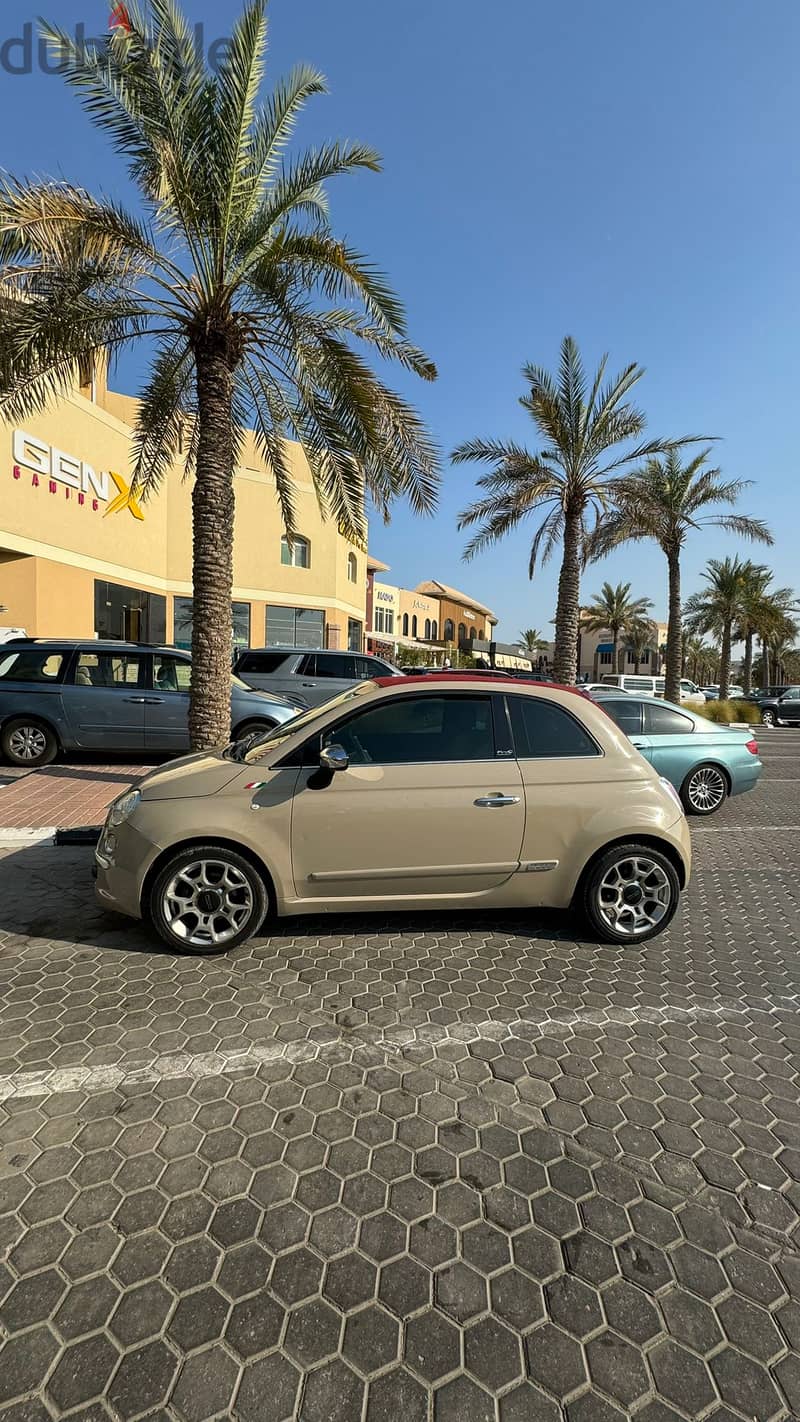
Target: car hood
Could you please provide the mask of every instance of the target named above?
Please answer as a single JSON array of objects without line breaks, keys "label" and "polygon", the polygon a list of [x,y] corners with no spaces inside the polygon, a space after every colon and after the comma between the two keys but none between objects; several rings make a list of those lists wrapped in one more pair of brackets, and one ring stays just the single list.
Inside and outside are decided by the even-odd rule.
[{"label": "car hood", "polygon": [[194,754],[182,757],[154,770],[140,782],[139,787],[144,800],[188,798],[215,794],[221,790],[242,771],[242,763],[228,759],[218,752],[208,752]]}]

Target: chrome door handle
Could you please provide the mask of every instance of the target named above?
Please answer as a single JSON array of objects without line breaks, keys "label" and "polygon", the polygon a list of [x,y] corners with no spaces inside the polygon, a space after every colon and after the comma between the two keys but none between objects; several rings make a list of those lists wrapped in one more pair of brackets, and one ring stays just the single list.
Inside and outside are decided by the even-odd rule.
[{"label": "chrome door handle", "polygon": [[485,807],[490,808],[507,806],[520,803],[520,796],[511,796],[499,794],[479,798],[474,801],[475,807]]},{"label": "chrome door handle", "polygon": [[128,697],[124,700],[130,704],[146,704],[146,697]]},{"label": "chrome door handle", "polygon": [[143,698],[146,704],[150,705],[153,704],[163,704],[163,697],[149,697],[147,698]]}]

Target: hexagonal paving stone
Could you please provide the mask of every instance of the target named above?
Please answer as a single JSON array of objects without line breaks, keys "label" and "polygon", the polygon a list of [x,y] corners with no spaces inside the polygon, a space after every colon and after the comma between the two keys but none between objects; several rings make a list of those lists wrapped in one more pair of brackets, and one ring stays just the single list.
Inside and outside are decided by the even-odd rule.
[{"label": "hexagonal paving stone", "polygon": [[[282,1329],[285,1312],[279,1303],[265,1292],[241,1301],[233,1307],[225,1331],[225,1340],[245,1359],[267,1351],[277,1345]],[[183,1303],[191,1304],[195,1296],[190,1296],[179,1305],[179,1312]],[[229,1306],[225,1303],[225,1312]]]},{"label": "hexagonal paving stone", "polygon": [[148,1343],[125,1355],[111,1383],[108,1394],[110,1402],[125,1422],[147,1410],[162,1405],[169,1393],[178,1365],[178,1359],[162,1340]]},{"label": "hexagonal paving stone", "polygon": [[723,1400],[757,1422],[767,1422],[779,1413],[781,1399],[766,1369],[733,1347],[725,1347],[709,1361],[709,1366]]},{"label": "hexagonal paving stone", "polygon": [[265,1245],[272,1254],[278,1254],[301,1243],[306,1239],[310,1226],[310,1216],[306,1211],[293,1202],[287,1202],[265,1212],[258,1236],[261,1243]]},{"label": "hexagonal paving stone", "polygon": [[192,1355],[183,1364],[171,1400],[172,1405],[187,1422],[204,1422],[219,1415],[229,1413],[230,1405],[239,1375],[239,1365],[218,1344]]},{"label": "hexagonal paving stone", "polygon": [[298,1418],[298,1422],[349,1422],[360,1416],[363,1404],[364,1384],[352,1370],[340,1359],[334,1359],[306,1375]]},{"label": "hexagonal paving stone", "polygon": [[371,1304],[346,1319],[342,1348],[343,1357],[362,1374],[367,1377],[396,1360],[398,1352],[399,1327],[397,1321],[378,1305]]},{"label": "hexagonal paving stone", "polygon": [[600,1328],[604,1321],[598,1294],[595,1290],[578,1278],[566,1274],[546,1285],[544,1292],[549,1316],[568,1332],[579,1339],[585,1338]]},{"label": "hexagonal paving stone", "polygon": [[284,1345],[285,1350],[302,1368],[306,1369],[335,1353],[338,1349],[341,1321],[337,1311],[320,1298],[301,1305],[290,1313],[287,1324]]},{"label": "hexagonal paving stone", "polygon": [[227,1251],[217,1275],[217,1286],[234,1301],[264,1287],[269,1276],[273,1261],[270,1252],[256,1241],[252,1240]]},{"label": "hexagonal paving stone", "polygon": [[315,1215],[312,1220],[310,1232],[310,1241],[316,1250],[327,1257],[341,1253],[355,1245],[358,1227],[358,1222],[352,1214],[341,1206],[334,1206]]},{"label": "hexagonal paving stone", "polygon": [[264,1422],[265,1408],[265,1399],[269,1399],[269,1412],[270,1422],[293,1422],[296,1416],[296,1401],[301,1378],[299,1371],[289,1359],[280,1353],[274,1353],[269,1356],[251,1363],[245,1370],[234,1402],[234,1415],[244,1422]]},{"label": "hexagonal paving stone", "polygon": [[120,1351],[105,1335],[98,1333],[67,1346],[47,1384],[47,1390],[58,1410],[62,1413],[103,1395],[120,1357]]},{"label": "hexagonal paving stone", "polygon": [[430,1309],[409,1321],[406,1328],[405,1362],[428,1383],[445,1377],[460,1365],[460,1340],[457,1328],[436,1309]]},{"label": "hexagonal paving stone", "polygon": [[586,1371],[580,1346],[575,1340],[554,1324],[547,1322],[526,1336],[525,1343],[528,1371],[532,1379],[558,1398],[565,1398],[586,1382]]},{"label": "hexagonal paving stone", "polygon": [[619,1278],[603,1288],[601,1296],[608,1322],[616,1332],[633,1342],[641,1345],[656,1337],[664,1328],[656,1306],[641,1289],[625,1280]]},{"label": "hexagonal paving stone", "polygon": [[437,1389],[434,1401],[434,1414],[435,1422],[494,1422],[495,1414],[494,1402],[488,1393],[469,1377],[461,1375]]},{"label": "hexagonal paving stone", "polygon": [[376,1265],[358,1252],[352,1250],[330,1261],[326,1267],[323,1294],[341,1309],[346,1312],[374,1297],[378,1271]]},{"label": "hexagonal paving stone", "polygon": [[680,1345],[669,1339],[656,1345],[648,1357],[658,1390],[663,1397],[691,1415],[700,1412],[714,1400],[715,1391],[707,1370],[702,1362]]},{"label": "hexagonal paving stone", "polygon": [[586,1343],[586,1352],[591,1378],[603,1391],[627,1407],[646,1395],[651,1386],[649,1377],[639,1349],[608,1328]]},{"label": "hexagonal paving stone", "polygon": [[498,1402],[500,1422],[562,1422],[564,1415],[561,1408],[530,1382],[525,1382],[504,1395]]},{"label": "hexagonal paving stone", "polygon": [[428,1390],[403,1367],[398,1367],[372,1381],[369,1385],[366,1422],[417,1422],[428,1422]]},{"label": "hexagonal paving stone", "polygon": [[407,1225],[391,1214],[383,1212],[362,1221],[359,1233],[359,1246],[362,1252],[377,1263],[381,1263],[404,1252],[406,1247],[407,1233]]},{"label": "hexagonal paving stone", "polygon": [[9,1333],[14,1333],[46,1320],[53,1314],[66,1290],[66,1284],[55,1269],[47,1269],[43,1273],[32,1275],[18,1282],[6,1296],[0,1309],[0,1322]]},{"label": "hexagonal paving stone", "polygon": [[59,1349],[58,1343],[52,1333],[45,1326],[41,1326],[11,1339],[0,1348],[0,1403],[23,1396],[39,1387]]},{"label": "hexagonal paving stone", "polygon": [[125,1348],[159,1335],[166,1319],[173,1307],[173,1298],[166,1288],[156,1279],[134,1287],[124,1294],[108,1324],[109,1330]]},{"label": "hexagonal paving stone", "polygon": [[667,1256],[653,1244],[639,1236],[632,1235],[616,1248],[621,1271],[626,1278],[649,1293],[654,1293],[672,1281],[673,1275]]},{"label": "hexagonal paving stone", "polygon": [[690,1347],[701,1355],[709,1354],[722,1340],[722,1333],[714,1313],[710,1306],[682,1288],[676,1286],[663,1294],[659,1301],[669,1332],[674,1338]]},{"label": "hexagonal paving stone", "polygon": [[168,1335],[183,1351],[188,1352],[205,1344],[222,1337],[231,1304],[214,1286],[208,1286],[187,1295],[180,1300],[168,1327]]},{"label": "hexagonal paving stone", "polygon": [[270,1282],[271,1291],[282,1301],[287,1304],[293,1304],[311,1296],[318,1292],[324,1268],[323,1261],[303,1245],[278,1257],[274,1265]]},{"label": "hexagonal paving stone", "polygon": [[68,1340],[91,1332],[107,1323],[121,1295],[121,1289],[112,1278],[96,1277],[77,1283],[68,1292],[54,1318],[54,1325],[63,1338]]},{"label": "hexagonal paving stone", "polygon": [[438,1271],[434,1277],[434,1289],[436,1305],[463,1325],[487,1310],[488,1303],[486,1280],[475,1270],[462,1261],[457,1261]]},{"label": "hexagonal paving stone", "polygon": [[490,1317],[485,1317],[466,1328],[464,1335],[464,1353],[466,1369],[480,1382],[493,1393],[500,1391],[522,1376],[524,1371],[520,1343],[518,1336],[498,1320]]},{"label": "hexagonal paving stone", "polygon": [[378,1295],[382,1303],[400,1318],[405,1318],[431,1303],[431,1275],[428,1269],[409,1256],[405,1256],[381,1266]]}]

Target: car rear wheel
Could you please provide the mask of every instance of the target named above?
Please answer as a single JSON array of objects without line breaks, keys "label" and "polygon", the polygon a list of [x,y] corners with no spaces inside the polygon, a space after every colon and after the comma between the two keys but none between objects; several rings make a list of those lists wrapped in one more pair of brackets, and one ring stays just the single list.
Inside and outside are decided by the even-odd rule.
[{"label": "car rear wheel", "polygon": [[633,842],[612,847],[594,862],[585,877],[582,896],[584,911],[593,929],[601,940],[622,944],[647,941],[663,931],[674,916],[680,900],[680,884],[675,867],[664,854],[650,846]]},{"label": "car rear wheel", "polygon": [[729,792],[729,783],[723,771],[713,764],[701,764],[689,773],[683,783],[680,793],[682,802],[687,813],[706,816],[716,813],[722,806]]},{"label": "car rear wheel", "polygon": [[7,760],[14,765],[32,768],[49,764],[54,760],[58,750],[58,743],[54,734],[50,728],[32,718],[16,718],[5,725],[0,736],[0,749]]},{"label": "car rear wheel", "polygon": [[777,717],[775,711],[769,708],[764,708],[761,713],[761,722],[766,726],[774,728],[777,724]]},{"label": "car rear wheel", "polygon": [[231,848],[201,843],[173,856],[158,873],[149,894],[149,908],[152,920],[161,937],[174,952],[210,954],[229,950],[243,942],[259,928],[267,913],[268,897],[263,879],[248,860]]}]

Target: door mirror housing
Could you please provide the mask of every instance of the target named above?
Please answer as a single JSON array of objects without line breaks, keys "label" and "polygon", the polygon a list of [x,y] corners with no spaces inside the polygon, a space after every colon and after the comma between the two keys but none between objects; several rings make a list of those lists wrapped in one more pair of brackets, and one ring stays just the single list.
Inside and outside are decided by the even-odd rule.
[{"label": "door mirror housing", "polygon": [[349,756],[342,746],[335,744],[322,747],[320,754],[320,764],[322,768],[333,773],[347,770],[349,766]]}]

